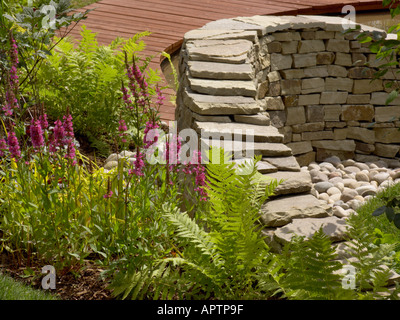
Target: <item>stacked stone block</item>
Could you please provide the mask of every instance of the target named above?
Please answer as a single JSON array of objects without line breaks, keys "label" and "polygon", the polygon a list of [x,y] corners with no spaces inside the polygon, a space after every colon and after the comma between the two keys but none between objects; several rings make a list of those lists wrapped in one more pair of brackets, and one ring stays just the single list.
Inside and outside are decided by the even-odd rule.
[{"label": "stacked stone block", "polygon": [[189,32],[185,35],[180,66],[181,84],[178,94],[176,117],[181,128],[196,127],[200,122],[217,123],[230,123],[233,128],[236,123],[261,126],[275,126],[283,136],[282,142],[291,148],[292,152],[300,166],[306,165],[313,161],[322,161],[327,157],[335,155],[342,159],[355,159],[359,161],[374,161],[380,158],[394,159],[399,158],[400,142],[400,98],[386,105],[388,90],[385,86],[386,82],[396,77],[396,70],[387,73],[383,79],[371,81],[377,66],[384,62],[376,60],[376,55],[370,52],[366,44],[362,44],[355,38],[360,31],[374,32],[386,36],[383,31],[364,26],[358,32],[344,33],[347,21],[340,18],[311,16],[256,16],[221,20],[210,23],[200,29]]}]

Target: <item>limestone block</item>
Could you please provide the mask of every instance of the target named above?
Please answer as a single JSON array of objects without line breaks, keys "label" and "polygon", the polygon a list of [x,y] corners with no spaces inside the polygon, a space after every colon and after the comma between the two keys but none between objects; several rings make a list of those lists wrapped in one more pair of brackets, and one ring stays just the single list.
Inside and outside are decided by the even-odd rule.
[{"label": "limestone block", "polygon": [[369,154],[375,151],[375,145],[373,144],[369,144],[357,141],[356,142],[356,152],[360,152],[362,153]]},{"label": "limestone block", "polygon": [[298,41],[283,41],[285,42],[281,42],[281,50],[282,54],[292,54],[297,53],[298,47]]},{"label": "limestone block", "polygon": [[374,154],[375,154],[382,157],[390,158],[394,158],[398,153],[400,149],[400,145],[388,144],[376,143],[375,145],[375,149]]},{"label": "limestone block", "polygon": [[259,125],[266,125],[266,126],[270,125],[270,118],[268,113],[258,113],[260,114],[252,115],[234,115],[234,118],[235,122],[239,122],[244,123]]},{"label": "limestone block", "polygon": [[271,34],[276,41],[290,41],[301,40],[301,37],[299,32],[275,32]]},{"label": "limestone block", "polygon": [[293,142],[297,142],[301,141],[301,134],[297,134],[293,133],[292,136],[292,140]]},{"label": "limestone block", "polygon": [[304,31],[302,32],[301,33],[301,38],[304,40],[314,40],[315,38],[315,31]]},{"label": "limestone block", "polygon": [[334,131],[334,140],[345,140],[347,137],[347,128],[335,128]]},{"label": "limestone block", "polygon": [[340,119],[342,108],[340,105],[325,105],[324,108],[324,120],[327,121],[340,121]]},{"label": "limestone block", "polygon": [[283,79],[300,79],[304,77],[304,70],[302,69],[291,69],[287,70],[281,70],[280,73]]},{"label": "limestone block", "polygon": [[316,105],[320,104],[320,100],[321,94],[310,94],[306,95],[299,95],[298,98],[298,104],[299,106],[312,105]]},{"label": "limestone block", "polygon": [[365,67],[353,67],[355,68],[350,68],[348,71],[348,77],[354,79],[372,79],[375,71],[373,69]]},{"label": "limestone block", "polygon": [[348,94],[348,92],[322,92],[321,94],[321,98],[320,103],[323,104],[342,104],[346,102]]},{"label": "limestone block", "polygon": [[299,193],[309,192],[312,187],[311,175],[307,172],[302,171],[298,172],[287,172],[282,171],[264,175],[270,178],[275,179],[278,181],[284,180],[274,191],[274,194],[277,195],[294,194]]},{"label": "limestone block", "polygon": [[186,48],[189,56],[191,60],[206,61],[214,62],[233,63],[242,64],[240,63],[245,63],[251,53],[253,46],[252,41],[237,39],[239,40],[202,40],[188,41],[186,44]]},{"label": "limestone block", "polygon": [[299,106],[299,96],[297,95],[287,95],[289,96],[285,96],[281,97],[283,98],[284,105],[287,107],[295,107]]},{"label": "limestone block", "polygon": [[257,93],[257,90],[253,81],[231,80],[215,80],[205,79],[189,78],[190,84],[191,89],[199,93],[203,93],[208,95],[227,96],[235,96],[235,95],[251,97],[255,97]]},{"label": "limestone block", "polygon": [[292,59],[291,55],[285,55],[277,53],[272,53],[270,58],[271,60],[271,71],[281,70],[286,69],[290,69],[292,66]]},{"label": "limestone block", "polygon": [[353,104],[351,105],[358,104],[369,104],[371,99],[371,95],[369,94],[359,94],[353,95],[355,94],[349,94],[346,103],[349,104]]},{"label": "limestone block", "polygon": [[286,243],[291,241],[293,236],[297,235],[302,236],[307,239],[310,239],[316,232],[322,228],[322,230],[332,242],[337,242],[345,240],[348,232],[348,227],[344,219],[339,218],[335,216],[318,217],[312,216],[307,217],[309,218],[300,217],[292,220],[293,222],[277,230],[274,235],[275,240],[279,243],[283,245]]},{"label": "limestone block", "polygon": [[310,122],[308,123],[292,125],[292,128],[294,133],[311,132],[316,131],[320,131],[324,130],[324,122]]},{"label": "limestone block", "polygon": [[322,78],[317,78],[319,77],[315,78],[312,78],[302,79],[301,84],[301,93],[304,94],[308,94],[312,93],[321,92],[325,90],[325,80]]},{"label": "limestone block", "polygon": [[347,123],[346,122],[334,121],[325,121],[325,127],[328,128],[343,128],[347,126]]},{"label": "limestone block", "polygon": [[191,76],[197,78],[211,79],[230,80],[250,80],[254,78],[254,72],[251,64],[233,64],[212,62],[200,61],[189,61],[188,65]]},{"label": "limestone block", "polygon": [[293,155],[297,155],[307,153],[313,151],[311,141],[302,141],[300,142],[296,142],[288,143],[287,146],[292,149],[292,151]]},{"label": "limestone block", "polygon": [[391,122],[399,119],[400,115],[400,106],[390,106],[386,107],[380,106],[375,108],[375,121],[379,123],[380,122]]},{"label": "limestone block", "polygon": [[344,91],[351,92],[353,88],[353,81],[352,79],[344,78],[332,78],[328,77],[330,78],[326,78],[325,85],[326,91]]},{"label": "limestone block", "polygon": [[348,139],[351,139],[358,140],[365,143],[370,144],[374,144],[375,142],[375,132],[366,128],[356,127],[348,127],[347,136]]},{"label": "limestone block", "polygon": [[285,105],[284,105],[281,97],[265,97],[264,99],[266,102],[266,110],[270,111],[271,110],[283,110],[285,109]]},{"label": "limestone block", "polygon": [[290,125],[301,124],[306,122],[305,111],[304,107],[300,106],[302,107],[297,107],[287,108],[286,111],[287,117],[286,121],[286,125]]},{"label": "limestone block", "polygon": [[350,52],[350,48],[349,41],[347,40],[332,39],[328,39],[326,45],[326,49],[327,51],[340,52],[346,53]]},{"label": "limestone block", "polygon": [[267,74],[268,81],[271,83],[276,82],[281,80],[281,77],[279,72],[277,71],[272,71]]},{"label": "limestone block", "polygon": [[271,42],[266,45],[268,54],[269,53],[280,53],[282,51],[282,47],[281,42],[276,41],[272,41],[274,42]]},{"label": "limestone block", "polygon": [[361,48],[361,43],[358,41],[350,41],[350,49],[357,49]]},{"label": "limestone block", "polygon": [[306,166],[313,162],[315,162],[316,158],[316,152],[312,151],[307,153],[295,156],[295,157],[297,161],[301,167]]},{"label": "limestone block", "polygon": [[312,141],[312,146],[316,148],[332,150],[343,151],[354,151],[356,146],[354,140],[338,140],[332,141],[322,140],[318,140],[316,141]]},{"label": "limestone block", "polygon": [[353,93],[358,94],[369,93],[383,90],[383,87],[382,80],[378,79],[372,81],[367,79],[364,79],[360,80],[354,80],[354,86]]},{"label": "limestone block", "polygon": [[342,120],[345,121],[349,121],[353,120],[360,121],[367,121],[371,122],[373,119],[375,114],[373,105],[343,105],[342,108]]},{"label": "limestone block", "polygon": [[311,67],[316,66],[317,62],[316,57],[317,57],[317,53],[307,53],[305,54],[293,54],[293,64],[294,68],[298,68]]},{"label": "limestone block", "polygon": [[281,93],[281,85],[280,81],[276,81],[274,82],[270,82],[268,88],[267,95],[272,97],[279,96]]},{"label": "limestone block", "polygon": [[331,52],[318,52],[316,56],[316,63],[319,65],[329,65],[333,63],[335,59],[335,53]]},{"label": "limestone block", "polygon": [[335,35],[335,32],[331,31],[330,31],[319,30],[315,32],[315,39],[333,39]]},{"label": "limestone block", "polygon": [[278,129],[279,133],[280,133],[284,136],[283,143],[285,143],[286,144],[291,142],[292,140],[292,127],[290,126],[284,126]]},{"label": "limestone block", "polygon": [[184,89],[182,96],[184,105],[194,112],[204,115],[221,115],[244,114],[255,114],[261,111],[260,104],[252,98],[247,97],[235,96],[217,96],[191,93]]},{"label": "limestone block", "polygon": [[396,128],[376,128],[374,129],[376,140],[376,142],[387,143],[389,144],[394,143],[400,143],[400,131]]},{"label": "limestone block", "polygon": [[293,156],[288,156],[284,157],[263,157],[262,160],[265,161],[278,168],[278,170],[287,171],[291,171],[296,172],[300,171],[300,167],[297,162],[295,157]]},{"label": "limestone block", "polygon": [[212,116],[200,115],[196,113],[192,113],[192,116],[195,120],[203,122],[215,122],[228,123],[232,122],[229,116]]},{"label": "limestone block", "polygon": [[328,65],[327,68],[328,74],[329,76],[338,77],[343,77],[343,78],[347,77],[348,73],[347,69],[345,67],[337,65]]},{"label": "limestone block", "polygon": [[285,126],[286,120],[286,111],[282,110],[283,111],[277,110],[279,111],[269,111],[270,118],[271,122],[271,126],[272,125],[277,128],[281,128]]},{"label": "limestone block", "polygon": [[[302,70],[304,74],[304,77],[310,78],[313,77],[327,77],[329,76],[327,66],[315,66],[317,67],[313,67],[301,69],[298,70]],[[298,69],[293,69],[296,70]]]},{"label": "limestone block", "polygon": [[267,80],[264,81],[258,84],[257,93],[257,99],[263,99],[266,95],[268,91],[269,93],[269,81]]},{"label": "limestone block", "polygon": [[364,66],[367,61],[367,56],[365,54],[359,53],[352,53],[352,59],[353,65],[357,67]]},{"label": "limestone block", "polygon": [[352,59],[351,54],[339,52],[337,52],[336,55],[335,60],[335,64],[341,66],[351,66],[352,64]]},{"label": "limestone block", "polygon": [[299,42],[298,47],[298,53],[303,53],[320,52],[325,50],[325,45],[323,41],[324,40],[303,40]]},{"label": "limestone block", "polygon": [[300,79],[283,79],[281,82],[281,94],[284,95],[300,94],[301,92],[301,83],[302,83]]},{"label": "limestone block", "polygon": [[306,107],[306,116],[307,122],[323,122],[325,113],[324,110],[324,106],[318,105],[309,105],[307,106]]},{"label": "limestone block", "polygon": [[333,131],[318,131],[314,132],[303,132],[302,135],[302,140],[306,141],[319,140],[333,140],[334,138],[334,136]]},{"label": "limestone block", "polygon": [[[379,105],[383,106],[386,105],[386,102],[389,96],[389,93],[383,92],[373,92],[371,95],[371,104],[375,105]],[[389,105],[400,105],[400,96],[388,104]]]}]

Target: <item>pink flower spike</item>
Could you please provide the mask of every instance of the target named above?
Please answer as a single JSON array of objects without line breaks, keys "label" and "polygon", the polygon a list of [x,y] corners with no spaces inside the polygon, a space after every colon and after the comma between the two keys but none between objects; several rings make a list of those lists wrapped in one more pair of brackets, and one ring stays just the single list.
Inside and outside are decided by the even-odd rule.
[{"label": "pink flower spike", "polygon": [[5,152],[7,149],[7,144],[5,140],[4,139],[0,139],[0,157],[4,157],[5,153]]},{"label": "pink flower spike", "polygon": [[33,118],[31,123],[30,130],[30,134],[33,146],[36,150],[44,145],[44,140],[43,133],[41,125],[40,120],[35,120]]},{"label": "pink flower spike", "polygon": [[17,137],[16,138],[15,132],[11,131],[10,133],[9,131],[7,142],[8,142],[9,150],[13,158],[17,161],[21,157],[21,153]]}]

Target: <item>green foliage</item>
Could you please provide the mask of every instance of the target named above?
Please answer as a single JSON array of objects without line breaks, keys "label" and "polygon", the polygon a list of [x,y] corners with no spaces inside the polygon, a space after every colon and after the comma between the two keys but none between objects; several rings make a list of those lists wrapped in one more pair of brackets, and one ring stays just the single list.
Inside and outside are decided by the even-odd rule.
[{"label": "green foliage", "polygon": [[382,199],[385,203],[386,204],[374,210],[374,211],[371,216],[379,216],[385,213],[388,220],[388,221],[393,222],[395,226],[399,229],[400,229],[400,194],[394,194],[386,193],[386,194],[382,196]]},{"label": "green foliage", "polygon": [[335,250],[332,246],[330,239],[327,237],[321,227],[309,240],[305,240],[304,237],[295,236],[289,244],[285,246],[284,256],[285,275],[280,283],[285,296],[290,299],[302,300],[306,299],[319,300],[324,300],[349,299],[349,291],[342,288],[341,281],[341,277],[338,271],[343,267],[339,261],[335,261],[336,257]]},{"label": "green foliage", "polygon": [[[148,274],[146,289],[150,284],[154,289],[152,293],[153,297],[177,297],[187,299],[206,299],[212,297],[218,299],[258,299],[263,298],[261,286],[270,281],[267,276],[272,257],[267,246],[261,236],[258,227],[259,210],[262,203],[271,195],[278,184],[277,180],[272,180],[267,183],[258,175],[254,164],[247,163],[242,166],[248,174],[238,175],[233,163],[227,161],[223,151],[213,149],[212,154],[218,153],[221,162],[213,163],[213,155],[209,156],[210,162],[207,166],[209,205],[195,220],[186,213],[167,204],[162,207],[163,215],[174,233],[176,243],[176,256],[159,260],[157,274],[153,271]],[[137,297],[136,292],[132,293],[133,288],[140,287],[138,270],[133,275],[128,276],[132,281],[119,281],[114,284],[115,292],[121,294],[125,297]],[[164,276],[167,272],[168,277]]]},{"label": "green foliage", "polygon": [[17,281],[7,276],[0,273],[0,300],[58,300],[55,296],[47,292],[44,292],[40,290],[36,290]]},{"label": "green foliage", "polygon": [[[118,38],[106,47],[98,45],[95,33],[82,26],[81,33],[81,39],[76,48],[71,40],[66,39],[60,40],[53,53],[42,67],[38,76],[40,83],[40,96],[45,105],[50,116],[56,118],[68,108],[74,119],[74,125],[77,135],[84,137],[95,147],[101,148],[102,153],[109,154],[105,141],[110,145],[118,127],[118,121],[123,110],[123,105],[121,89],[121,83],[126,82],[124,52],[130,57],[144,49],[145,45],[142,39],[148,32],[138,34],[128,40]],[[148,83],[154,83],[160,78],[150,70],[148,78]]]}]

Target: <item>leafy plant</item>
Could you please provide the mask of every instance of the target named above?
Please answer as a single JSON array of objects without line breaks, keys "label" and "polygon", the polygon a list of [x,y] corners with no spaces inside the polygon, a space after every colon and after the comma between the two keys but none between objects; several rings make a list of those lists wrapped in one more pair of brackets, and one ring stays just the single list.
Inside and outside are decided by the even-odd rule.
[{"label": "leafy plant", "polygon": [[[118,38],[107,46],[99,46],[94,32],[82,25],[81,34],[81,39],[75,48],[72,40],[64,39],[59,42],[52,55],[42,67],[39,74],[40,86],[40,95],[47,108],[50,117],[56,117],[64,113],[67,107],[75,120],[74,124],[78,135],[87,138],[93,146],[108,146],[100,143],[104,141],[109,145],[113,143],[112,139],[117,133],[118,122],[124,112],[121,88],[121,83],[127,84],[125,65],[125,52],[129,58],[138,59],[137,53],[144,49],[145,44],[142,38],[150,33],[144,32],[136,35],[128,40]],[[146,80],[152,85],[160,78],[150,70]],[[102,154],[109,154],[109,149],[100,150]]]},{"label": "leafy plant", "polygon": [[386,193],[386,194],[382,196],[382,199],[385,203],[386,204],[376,209],[372,214],[372,216],[379,216],[385,213],[387,218],[390,222],[393,222],[395,226],[399,229],[400,229],[400,194],[394,194]]},{"label": "leafy plant", "polygon": [[[181,212],[178,208],[165,204],[162,208],[163,215],[174,233],[176,239],[175,252],[176,257],[166,257],[158,261],[157,268],[152,270],[145,277],[137,272],[125,276],[113,285],[116,293],[121,294],[123,298],[134,297],[145,289],[152,287],[151,293],[153,297],[160,297],[199,298],[203,299],[211,297],[219,299],[253,299],[262,297],[257,284],[265,280],[265,275],[268,271],[268,263],[271,258],[268,248],[260,235],[257,222],[259,218],[259,210],[262,203],[271,195],[278,184],[277,180],[270,180],[267,184],[259,174],[254,164],[243,164],[248,175],[237,175],[234,167],[234,163],[230,162],[222,150],[211,149],[210,163],[206,166],[208,179],[207,192],[209,199],[208,205],[205,211],[198,215],[197,221],[192,218],[185,212]],[[212,163],[213,155],[220,155],[221,163]]]}]

